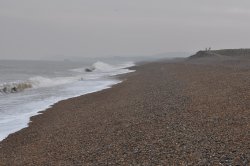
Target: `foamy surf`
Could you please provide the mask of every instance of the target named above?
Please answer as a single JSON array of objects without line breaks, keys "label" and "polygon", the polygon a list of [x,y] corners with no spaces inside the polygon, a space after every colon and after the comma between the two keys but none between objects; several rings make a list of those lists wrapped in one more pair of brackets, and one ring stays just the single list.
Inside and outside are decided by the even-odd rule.
[{"label": "foamy surf", "polygon": [[62,73],[58,76],[53,78],[46,76],[32,76],[26,80],[7,83],[2,84],[1,88],[7,85],[11,90],[11,87],[21,88],[17,84],[28,84],[27,88],[22,88],[15,93],[3,93],[0,97],[0,140],[2,140],[10,134],[18,131],[23,128],[28,127],[30,121],[30,117],[39,114],[39,112],[44,110],[48,108],[52,105],[59,101],[78,96],[98,91],[109,88],[114,85],[122,82],[110,76],[112,76],[131,72],[133,71],[126,68],[135,65],[131,62],[114,65],[107,64],[103,62],[97,62],[92,65],[95,69],[91,72],[86,72],[84,69],[90,66],[83,67],[80,72],[79,68],[65,70],[65,73],[69,71],[72,73],[67,73],[67,76],[63,77]]},{"label": "foamy surf", "polygon": [[93,71],[106,72],[111,72],[118,71],[122,69],[123,70],[125,70],[125,68],[130,68],[128,67],[134,66],[134,62],[130,62],[122,63],[118,65],[112,65],[99,61],[93,64],[93,65],[86,68],[87,67],[81,68],[71,69],[71,71],[82,73],[82,72],[86,72],[86,69],[90,69],[93,73]]},{"label": "foamy surf", "polygon": [[[78,80],[86,80],[90,78],[98,78],[102,76],[112,76],[129,72],[132,70],[126,69],[127,68],[135,65],[133,64],[135,63],[131,62],[124,63],[117,65],[112,65],[102,62],[98,61],[91,66],[89,67],[80,68],[72,69],[69,71],[77,72],[79,74],[69,77],[56,77],[52,78],[41,76],[36,76],[32,77],[27,80],[21,81],[19,80],[15,82],[4,83],[0,84],[0,92],[5,93],[10,93],[19,92],[25,90],[25,89],[34,88],[49,87],[56,86],[64,84],[68,84]],[[86,69],[91,69],[91,73],[86,73]],[[97,77],[93,77],[94,74]]]}]

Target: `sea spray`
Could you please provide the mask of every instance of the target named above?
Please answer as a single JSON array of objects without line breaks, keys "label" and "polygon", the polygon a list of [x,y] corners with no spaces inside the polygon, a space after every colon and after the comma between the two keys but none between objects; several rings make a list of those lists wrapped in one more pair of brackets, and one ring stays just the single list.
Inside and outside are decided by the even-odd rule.
[{"label": "sea spray", "polygon": [[[133,66],[135,64],[131,62],[112,65],[102,62],[97,62],[91,65],[85,65],[85,67],[69,68],[65,68],[65,70],[60,70],[60,72],[51,70],[44,72],[37,71],[30,74],[30,68],[26,74],[25,71],[25,65],[22,69],[23,72],[15,76],[19,78],[25,78],[24,80],[14,81],[7,83],[1,83],[1,88],[7,85],[9,89],[15,87],[18,89],[17,93],[3,93],[0,97],[0,140],[4,139],[10,134],[28,126],[30,121],[30,117],[36,115],[41,111],[45,110],[58,101],[102,90],[111,87],[111,86],[121,82],[113,77],[115,75],[127,73],[133,71],[126,68]],[[96,69],[91,72],[86,72],[85,69],[89,67],[93,67]],[[11,72],[5,72],[6,78],[10,78]],[[46,64],[44,64],[45,68]]]}]

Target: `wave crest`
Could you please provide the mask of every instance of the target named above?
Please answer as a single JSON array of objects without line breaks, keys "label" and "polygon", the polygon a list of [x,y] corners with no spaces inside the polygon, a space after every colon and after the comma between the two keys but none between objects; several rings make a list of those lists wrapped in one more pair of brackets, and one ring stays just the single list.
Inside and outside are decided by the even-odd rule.
[{"label": "wave crest", "polygon": [[[124,69],[135,65],[134,64],[133,62],[128,62],[116,65],[112,65],[99,61],[92,65],[88,68],[84,68],[72,69],[71,71],[77,72],[78,74],[67,77],[57,77],[51,78],[39,76],[32,77],[27,80],[23,81],[12,82],[8,83],[0,84],[0,93],[13,93],[20,92],[26,89],[32,88],[49,87],[61,85],[70,83],[81,80],[84,80],[84,78],[90,79],[97,78],[105,76],[111,76],[130,72],[133,70],[126,69]],[[88,70],[95,73],[87,75],[86,73],[86,69],[90,69]]]},{"label": "wave crest", "polygon": [[98,61],[96,62],[89,67],[80,68],[72,69],[71,70],[71,71],[80,73],[96,71],[103,72],[110,72],[121,69],[124,69],[135,65],[134,62],[128,62],[120,64],[115,65],[111,65],[107,63],[100,61]]},{"label": "wave crest", "polygon": [[31,88],[33,87],[31,82],[27,82],[29,81],[25,82],[17,82],[7,83],[0,85],[0,92],[5,93],[14,93],[22,91],[26,89]]}]

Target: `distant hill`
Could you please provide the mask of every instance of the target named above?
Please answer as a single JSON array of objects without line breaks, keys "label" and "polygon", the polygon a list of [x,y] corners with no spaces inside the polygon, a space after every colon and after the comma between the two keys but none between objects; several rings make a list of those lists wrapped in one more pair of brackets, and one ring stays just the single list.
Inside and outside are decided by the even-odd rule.
[{"label": "distant hill", "polygon": [[212,52],[219,54],[227,56],[233,56],[231,57],[236,56],[245,56],[250,57],[250,49],[224,49],[222,50],[215,50]]},{"label": "distant hill", "polygon": [[229,57],[233,58],[236,57],[246,58],[250,58],[250,49],[224,49],[220,50],[211,50],[203,51],[199,51],[195,54],[189,57],[189,59],[206,58],[215,57],[219,58],[226,57],[230,58]]}]

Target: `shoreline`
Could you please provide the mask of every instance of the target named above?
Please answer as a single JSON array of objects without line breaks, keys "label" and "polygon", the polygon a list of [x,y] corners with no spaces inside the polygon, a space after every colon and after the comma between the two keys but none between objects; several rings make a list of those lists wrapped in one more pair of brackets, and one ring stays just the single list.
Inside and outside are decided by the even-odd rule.
[{"label": "shoreline", "polygon": [[[11,135],[24,129],[29,127],[32,122],[32,117],[38,116],[42,114],[51,108],[58,103],[61,102],[75,98],[90,94],[105,90],[105,89],[109,89],[116,85],[121,83],[123,82],[122,78],[123,78],[128,74],[135,72],[136,71],[132,70],[127,73],[115,75],[113,76],[109,76],[109,80],[112,81],[117,81],[109,84],[111,85],[106,85],[102,87],[104,88],[99,89],[89,92],[82,94],[77,95],[67,98],[56,101],[51,104],[43,107],[45,108],[37,109],[41,111],[36,111],[29,113],[32,115],[28,117],[29,121],[30,122],[25,123],[25,126],[19,129],[16,129],[16,131],[10,133],[11,132],[7,132],[9,133],[6,137],[2,139],[0,139],[0,143],[4,140],[8,138],[10,134]],[[127,68],[124,69],[129,69],[133,67],[134,66]],[[134,68],[136,65],[135,63],[135,65]]]},{"label": "shoreline", "polygon": [[249,164],[250,158],[250,142],[249,137],[250,125],[250,102],[250,98],[248,85],[250,78],[246,76],[250,73],[250,69],[227,67],[216,65],[193,64],[184,62],[155,62],[136,67],[136,72],[125,74],[123,82],[115,85],[111,88],[78,97],[60,101],[39,115],[32,117],[29,127],[11,135],[0,143],[0,165],[44,165],[91,165],[95,164],[102,165],[116,165],[143,164],[147,165],[168,164],[214,165],[219,164]]}]

